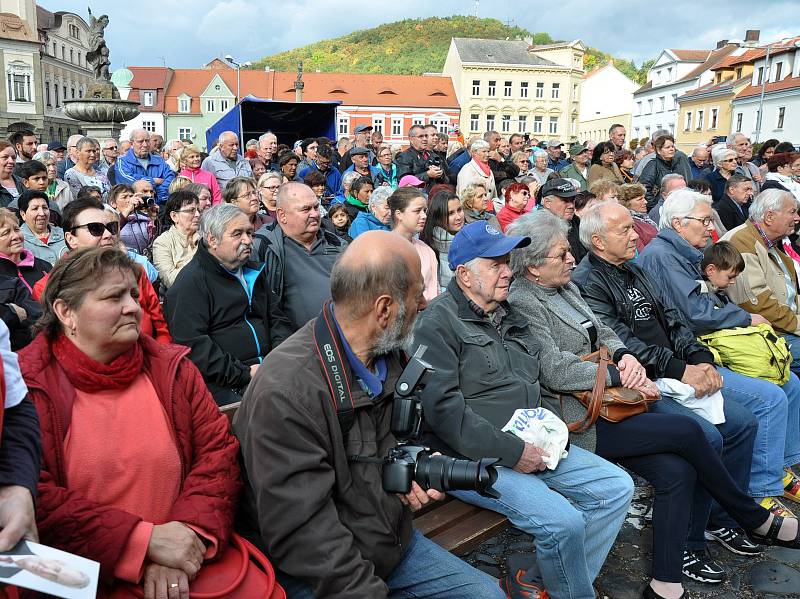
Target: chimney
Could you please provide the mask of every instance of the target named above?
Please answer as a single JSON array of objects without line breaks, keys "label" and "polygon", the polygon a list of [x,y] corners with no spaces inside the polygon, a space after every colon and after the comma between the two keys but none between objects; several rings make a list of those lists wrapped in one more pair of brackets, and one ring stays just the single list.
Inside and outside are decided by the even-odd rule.
[{"label": "chimney", "polygon": [[716,49],[719,49],[724,47],[728,42],[727,38],[722,40],[718,41],[716,45]]},{"label": "chimney", "polygon": [[747,30],[745,34],[745,43],[754,45],[758,43],[760,38],[760,30]]}]

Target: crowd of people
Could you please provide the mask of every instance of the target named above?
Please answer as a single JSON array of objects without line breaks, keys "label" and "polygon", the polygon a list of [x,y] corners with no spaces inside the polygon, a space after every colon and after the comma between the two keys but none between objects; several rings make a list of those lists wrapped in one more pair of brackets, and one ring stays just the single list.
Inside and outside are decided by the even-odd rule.
[{"label": "crowd of people", "polygon": [[[711,541],[738,555],[753,556],[771,544],[800,550],[797,510],[800,502],[800,243],[800,155],[792,143],[767,140],[757,150],[741,132],[683,154],[668,131],[656,131],[642,148],[627,149],[625,127],[614,124],[606,142],[566,144],[492,132],[454,143],[434,125],[413,125],[406,150],[383,143],[381,132],[359,125],[353,139],[304,138],[286,146],[271,131],[248,141],[227,130],[208,153],[187,141],[169,140],[139,128],[125,141],[75,136],[39,146],[33,131],[16,132],[0,143],[0,342],[4,407],[0,455],[0,551],[31,538],[100,562],[102,597],[188,598],[190,589],[230,566],[243,547],[272,561],[280,588],[252,569],[241,584],[275,597],[306,598],[417,596],[593,599],[593,585],[629,509],[635,472],[653,487],[651,580],[641,593],[647,599],[687,599],[683,576],[714,585],[730,576],[706,549]],[[529,565],[496,582],[414,531],[411,513],[444,495],[413,482],[407,494],[384,492],[381,465],[396,441],[391,422],[395,385],[410,353],[423,346],[433,369],[421,394],[424,418],[420,442],[444,455],[473,460],[497,458],[496,498],[474,490],[448,491],[461,501],[500,513],[535,539]],[[557,460],[506,427],[517,410],[546,408],[566,423],[584,421],[587,407],[578,400],[601,380],[609,388],[627,388],[649,401],[650,410],[621,420],[600,418],[571,433],[568,454]],[[708,340],[732,331],[766,338],[785,352],[782,371],[770,356],[747,349],[746,366],[712,348]],[[610,353],[608,367],[583,358],[598,351]],[[222,412],[237,406],[231,425]]]}]

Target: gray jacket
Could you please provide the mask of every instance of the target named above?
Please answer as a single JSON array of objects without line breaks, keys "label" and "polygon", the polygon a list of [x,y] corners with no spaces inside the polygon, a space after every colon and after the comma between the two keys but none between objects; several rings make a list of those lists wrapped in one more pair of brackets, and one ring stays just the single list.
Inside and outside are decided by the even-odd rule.
[{"label": "gray jacket", "polygon": [[201,169],[212,173],[217,180],[221,191],[225,189],[227,182],[236,177],[252,177],[252,170],[249,162],[240,155],[237,155],[235,164],[232,168],[229,161],[221,155],[219,149],[216,149],[201,163]]},{"label": "gray jacket", "polygon": [[517,409],[535,408],[541,405],[539,357],[540,353],[533,334],[523,315],[504,304],[507,312],[497,328],[485,317],[479,316],[470,306],[454,278],[445,292],[434,299],[418,318],[414,333],[414,348],[423,345],[429,347],[423,358],[435,368],[422,394],[426,430],[431,433],[425,442],[449,455],[459,454],[474,460],[491,457],[500,458],[503,466],[512,467],[518,462],[524,448],[522,439],[501,430]]},{"label": "gray jacket", "polygon": [[35,257],[54,265],[56,261],[68,251],[65,241],[63,229],[52,225],[49,226],[49,235],[47,243],[45,243],[33,233],[26,223],[23,223],[21,227],[24,237],[24,248],[30,250]]}]

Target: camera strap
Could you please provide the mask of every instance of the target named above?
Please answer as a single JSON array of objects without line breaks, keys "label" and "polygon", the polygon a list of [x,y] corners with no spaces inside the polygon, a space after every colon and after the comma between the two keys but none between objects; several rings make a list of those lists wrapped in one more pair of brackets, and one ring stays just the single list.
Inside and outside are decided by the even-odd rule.
[{"label": "camera strap", "polygon": [[325,374],[333,403],[343,436],[346,437],[354,422],[354,402],[352,396],[352,372],[341,343],[331,308],[331,300],[325,303],[321,312],[317,318],[313,330],[313,337],[317,353]]}]

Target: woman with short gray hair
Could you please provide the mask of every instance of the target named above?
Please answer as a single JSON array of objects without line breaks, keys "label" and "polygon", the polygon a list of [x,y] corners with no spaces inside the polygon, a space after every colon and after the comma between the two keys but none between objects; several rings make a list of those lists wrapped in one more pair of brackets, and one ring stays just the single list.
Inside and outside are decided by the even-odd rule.
[{"label": "woman with short gray hair", "polygon": [[394,191],[393,187],[383,185],[374,189],[370,195],[367,211],[360,211],[356,216],[348,231],[348,235],[353,239],[364,232],[372,230],[379,230],[390,231],[391,229],[389,224],[391,215],[388,204],[388,199]]},{"label": "woman with short gray hair", "polygon": [[481,138],[472,143],[469,149],[471,159],[459,172],[457,180],[457,195],[461,196],[466,187],[472,184],[482,184],[488,195],[489,199],[497,198],[497,191],[494,176],[488,164],[489,154],[489,144]]},{"label": "woman with short gray hair", "polygon": [[[699,424],[686,415],[646,412],[615,423],[599,419],[587,433],[571,436],[573,442],[644,477],[654,486],[652,579],[642,596],[646,599],[686,596],[681,584],[683,557],[696,485],[705,488],[735,520],[748,530],[764,534],[774,518],[768,510],[754,503],[746,493],[737,487],[714,448],[709,444]],[[515,274],[508,301],[517,314],[523,314],[536,338],[541,384],[564,398],[563,419],[567,422],[581,420],[586,411],[570,394],[593,389],[598,365],[580,358],[605,345],[614,359],[606,376],[606,385],[633,388],[652,398],[659,396],[654,383],[647,378],[644,368],[613,331],[592,312],[570,279],[574,263],[562,221],[545,210],[521,216],[508,227],[509,236],[529,236],[532,241],[529,247],[511,251],[511,264]],[[787,546],[800,547],[800,541],[792,541]]]},{"label": "woman with short gray hair", "polygon": [[73,200],[73,196],[68,184],[64,181],[57,178],[57,155],[53,152],[45,151],[35,154],[33,159],[42,162],[47,169],[48,182],[48,186],[45,190],[49,200],[55,203],[61,211]]},{"label": "woman with short gray hair", "polygon": [[717,202],[723,199],[726,183],[737,167],[736,152],[723,144],[718,144],[713,147],[711,152],[712,162],[714,166],[713,170],[708,174],[706,178],[711,186],[713,202]]},{"label": "woman with short gray hair", "polygon": [[93,167],[100,155],[99,144],[93,138],[83,137],[77,141],[75,148],[76,158],[76,164],[66,171],[64,177],[69,186],[73,197],[77,197],[82,187],[89,186],[98,187],[104,200],[106,199],[111,188],[109,181],[105,173]]}]

